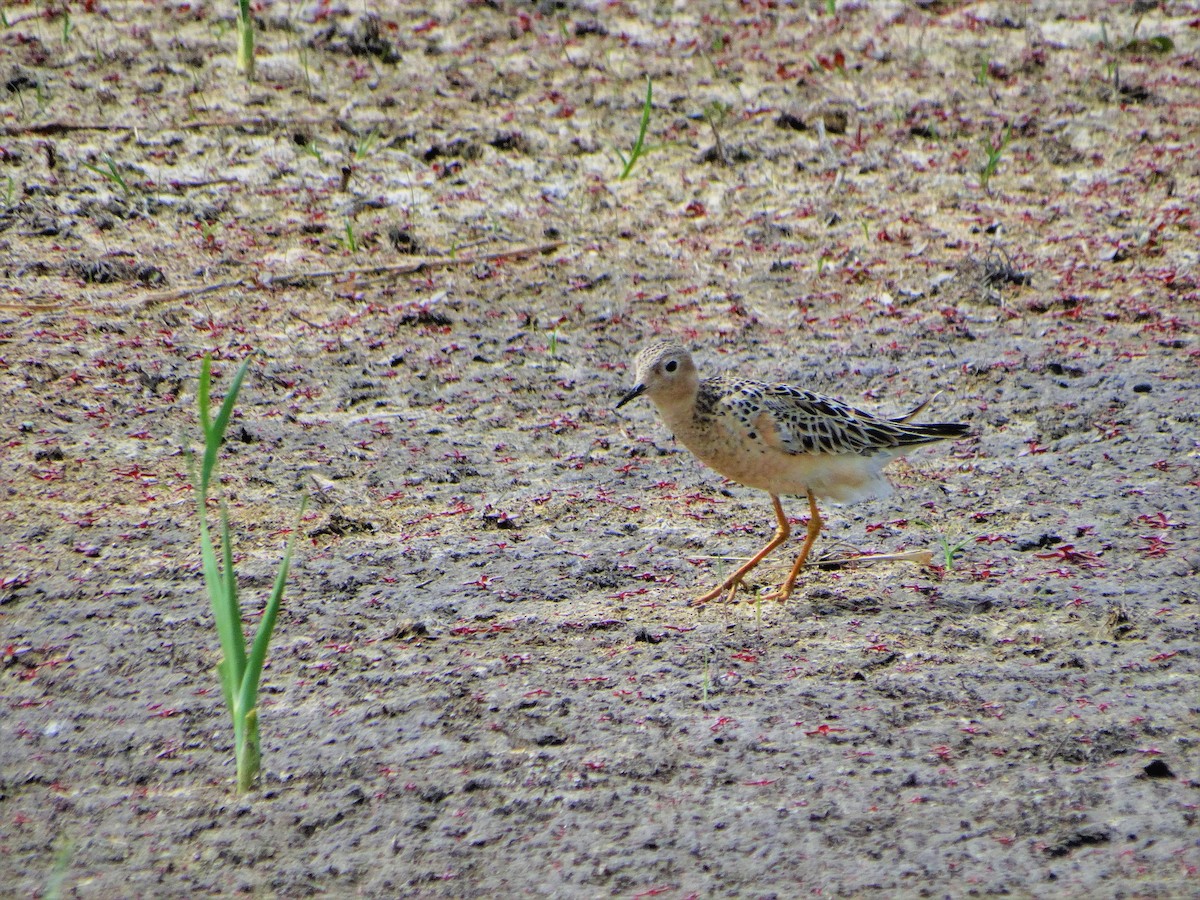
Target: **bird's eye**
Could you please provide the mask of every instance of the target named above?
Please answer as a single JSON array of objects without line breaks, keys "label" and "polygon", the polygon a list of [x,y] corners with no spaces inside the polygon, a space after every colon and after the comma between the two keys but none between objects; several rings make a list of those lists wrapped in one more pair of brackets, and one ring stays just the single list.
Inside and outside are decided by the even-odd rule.
[{"label": "bird's eye", "polygon": [[678,361],[672,360],[665,364],[664,368],[668,373],[672,373],[676,371],[678,367]]}]

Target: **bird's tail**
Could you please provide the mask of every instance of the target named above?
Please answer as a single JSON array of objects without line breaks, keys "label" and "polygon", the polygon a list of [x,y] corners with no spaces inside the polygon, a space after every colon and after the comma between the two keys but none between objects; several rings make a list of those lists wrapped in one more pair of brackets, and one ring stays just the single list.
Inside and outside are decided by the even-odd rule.
[{"label": "bird's tail", "polygon": [[905,423],[910,421],[926,409],[929,405],[940,397],[942,392],[937,391],[914,408],[903,415],[890,419],[890,421],[897,423]]},{"label": "bird's tail", "polygon": [[970,427],[963,423],[916,423],[903,425],[897,429],[900,445],[914,445],[961,437],[969,433]]},{"label": "bird's tail", "polygon": [[969,432],[969,426],[958,423],[947,423],[907,424],[924,410],[931,403],[939,397],[942,392],[938,391],[903,416],[893,418],[888,421],[904,426],[899,431],[901,445],[921,444],[964,436]]}]

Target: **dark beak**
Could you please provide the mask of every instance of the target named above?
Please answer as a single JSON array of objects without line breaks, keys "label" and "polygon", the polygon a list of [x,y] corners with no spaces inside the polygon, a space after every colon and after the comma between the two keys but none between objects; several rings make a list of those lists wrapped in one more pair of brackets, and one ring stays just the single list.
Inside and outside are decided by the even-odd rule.
[{"label": "dark beak", "polygon": [[614,410],[619,408],[642,395],[646,390],[645,384],[638,384],[615,405]]}]

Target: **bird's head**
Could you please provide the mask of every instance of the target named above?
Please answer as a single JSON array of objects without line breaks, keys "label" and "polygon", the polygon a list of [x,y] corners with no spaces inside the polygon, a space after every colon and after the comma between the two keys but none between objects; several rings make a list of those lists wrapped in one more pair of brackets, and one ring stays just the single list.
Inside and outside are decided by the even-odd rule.
[{"label": "bird's head", "polygon": [[664,341],[649,345],[640,352],[635,361],[636,384],[616,405],[617,409],[645,393],[661,408],[679,403],[690,403],[695,397],[699,379],[692,357],[686,348],[676,342]]}]

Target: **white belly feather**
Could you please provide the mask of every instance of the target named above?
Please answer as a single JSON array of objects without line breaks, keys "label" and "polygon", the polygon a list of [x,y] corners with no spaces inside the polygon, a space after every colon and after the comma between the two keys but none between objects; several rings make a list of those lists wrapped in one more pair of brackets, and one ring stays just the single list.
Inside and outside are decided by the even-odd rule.
[{"label": "white belly feather", "polygon": [[760,438],[752,440],[735,422],[723,417],[707,420],[702,427],[697,427],[693,416],[679,416],[670,421],[664,409],[664,416],[680,441],[704,463],[722,475],[739,483],[775,494],[805,495],[810,489],[816,497],[839,503],[848,503],[887,496],[894,489],[881,470],[897,454],[885,451],[870,454],[790,453],[770,446]]}]

